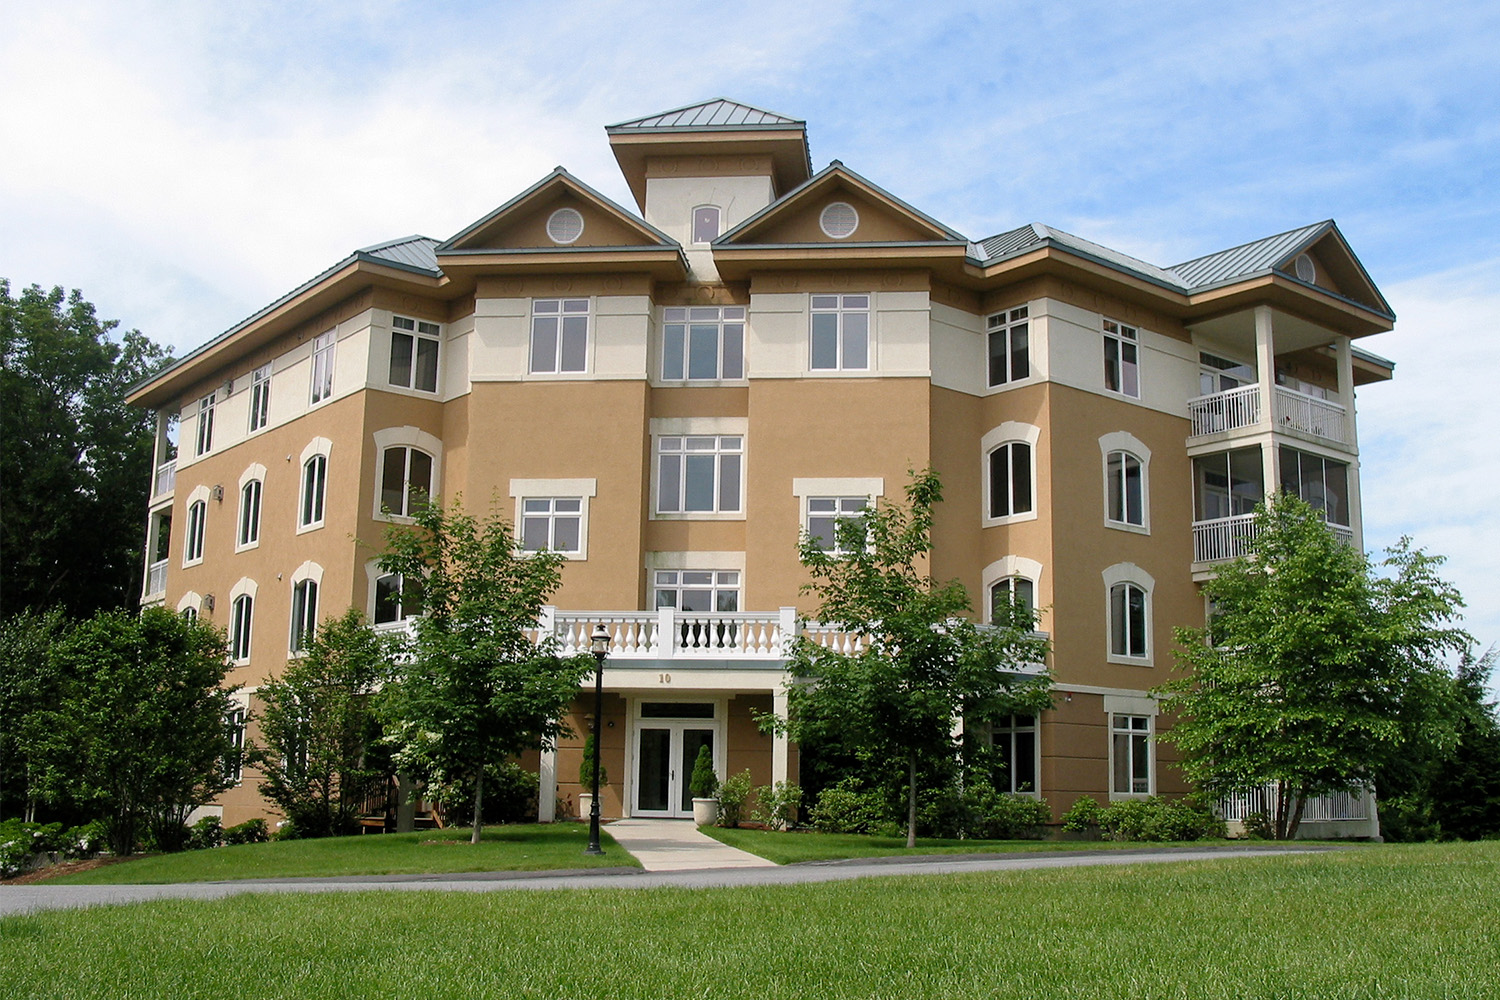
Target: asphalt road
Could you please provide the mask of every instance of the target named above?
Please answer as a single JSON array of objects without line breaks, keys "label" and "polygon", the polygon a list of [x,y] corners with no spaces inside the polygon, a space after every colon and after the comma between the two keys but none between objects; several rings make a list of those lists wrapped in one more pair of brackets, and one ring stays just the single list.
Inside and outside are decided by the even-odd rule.
[{"label": "asphalt road", "polygon": [[602,869],[556,872],[489,872],[431,875],[350,876],[330,878],[264,879],[154,885],[51,885],[44,883],[0,887],[0,916],[163,899],[219,899],[246,893],[323,893],[377,891],[432,891],[485,892],[511,890],[694,888],[822,883],[862,878],[1163,863],[1309,853],[1343,848],[1325,846],[1287,847],[1261,845],[1194,848],[1153,848],[970,855],[908,856],[805,863],[767,868],[731,868],[647,873],[638,869]]}]

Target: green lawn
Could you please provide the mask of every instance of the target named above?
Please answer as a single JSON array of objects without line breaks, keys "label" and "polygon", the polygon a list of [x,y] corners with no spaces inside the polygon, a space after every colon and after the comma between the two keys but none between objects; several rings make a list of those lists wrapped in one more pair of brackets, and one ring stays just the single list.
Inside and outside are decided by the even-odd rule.
[{"label": "green lawn", "polygon": [[1500,844],[1382,846],[1358,851],[1101,868],[1002,872],[736,889],[243,896],[209,903],[177,901],[0,919],[0,980],[10,996],[148,998],[415,996],[430,1000],[453,998],[859,997],[1182,998],[1201,1000],[1364,998],[1476,998],[1500,996]]},{"label": "green lawn", "polygon": [[606,835],[600,839],[606,853],[601,857],[581,853],[589,841],[586,824],[558,823],[486,827],[479,845],[470,845],[468,828],[265,843],[144,857],[58,878],[53,883],[129,884],[210,881],[253,878],[511,870],[571,869],[594,867],[639,867],[638,862]]},{"label": "green lawn", "polygon": [[1133,849],[1169,846],[1198,847],[1223,845],[1242,841],[1201,841],[1179,844],[1151,844],[1104,841],[969,840],[918,838],[915,849],[905,848],[905,837],[880,837],[852,834],[828,834],[804,831],[778,833],[758,829],[702,827],[704,833],[726,844],[757,855],[779,864],[884,856],[995,853],[1105,849]]}]

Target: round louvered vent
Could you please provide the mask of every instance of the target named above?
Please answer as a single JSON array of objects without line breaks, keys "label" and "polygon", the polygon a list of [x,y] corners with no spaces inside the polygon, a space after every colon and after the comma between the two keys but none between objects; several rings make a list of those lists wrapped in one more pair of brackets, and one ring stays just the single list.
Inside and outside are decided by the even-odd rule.
[{"label": "round louvered vent", "polygon": [[1299,255],[1294,262],[1294,272],[1299,279],[1310,283],[1315,282],[1317,273],[1313,260],[1305,253]]},{"label": "round louvered vent", "polygon": [[834,202],[825,207],[820,216],[820,227],[827,236],[836,239],[844,239],[856,232],[859,222],[858,213],[852,205],[842,202]]},{"label": "round louvered vent", "polygon": [[557,244],[570,244],[576,241],[582,234],[584,226],[583,218],[577,210],[570,208],[562,208],[553,212],[549,218],[546,227],[547,234]]}]

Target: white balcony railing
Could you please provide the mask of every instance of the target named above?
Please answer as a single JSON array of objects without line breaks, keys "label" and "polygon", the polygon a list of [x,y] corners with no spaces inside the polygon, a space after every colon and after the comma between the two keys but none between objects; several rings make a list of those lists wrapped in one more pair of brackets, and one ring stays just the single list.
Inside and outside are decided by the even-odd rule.
[{"label": "white balcony railing", "polygon": [[[1311,798],[1304,803],[1301,823],[1360,821],[1368,821],[1371,816],[1372,793],[1364,788],[1352,791],[1337,792]],[[1247,792],[1231,795],[1220,800],[1218,808],[1225,821],[1239,822],[1256,813],[1272,817],[1277,811],[1278,791],[1273,784]]]},{"label": "white balcony railing", "polygon": [[[1223,518],[1193,522],[1194,561],[1198,563],[1216,562],[1236,558],[1247,553],[1258,532],[1253,514],[1244,514]],[[1347,545],[1354,545],[1354,533],[1351,527],[1329,522],[1325,525],[1335,538]]]},{"label": "white balcony railing", "polygon": [[157,467],[154,474],[152,497],[157,498],[173,492],[175,488],[175,479],[176,469],[174,460],[162,464]]},{"label": "white balcony railing", "polygon": [[1344,407],[1326,400],[1277,386],[1275,390],[1275,412],[1278,425],[1342,444],[1349,444]]},{"label": "white balcony railing", "polygon": [[1261,409],[1259,389],[1258,385],[1246,385],[1233,389],[1191,399],[1188,404],[1193,436],[1197,436],[1223,432],[1254,426],[1261,422]]},{"label": "white balcony railing", "polygon": [[168,560],[161,560],[149,564],[147,570],[144,598],[158,597],[164,594],[166,590]]}]

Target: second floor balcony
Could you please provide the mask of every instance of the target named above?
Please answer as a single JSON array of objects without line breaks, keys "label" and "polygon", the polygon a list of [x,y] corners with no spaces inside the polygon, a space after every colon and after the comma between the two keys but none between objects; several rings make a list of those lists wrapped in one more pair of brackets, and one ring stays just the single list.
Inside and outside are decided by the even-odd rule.
[{"label": "second floor balcony", "polygon": [[176,463],[174,459],[156,466],[153,478],[151,499],[154,503],[172,496],[175,490]]},{"label": "second floor balcony", "polygon": [[[1253,513],[1193,522],[1194,563],[1209,563],[1226,561],[1247,554],[1251,549],[1258,531]],[[1333,535],[1345,544],[1354,545],[1354,533],[1351,527],[1328,522],[1326,526]]]},{"label": "second floor balcony", "polygon": [[1273,429],[1293,431],[1339,445],[1352,446],[1353,442],[1345,409],[1341,404],[1279,386],[1275,387],[1269,417],[1263,404],[1260,386],[1251,384],[1199,397],[1188,401],[1192,437],[1231,433],[1237,431],[1253,432]]}]

